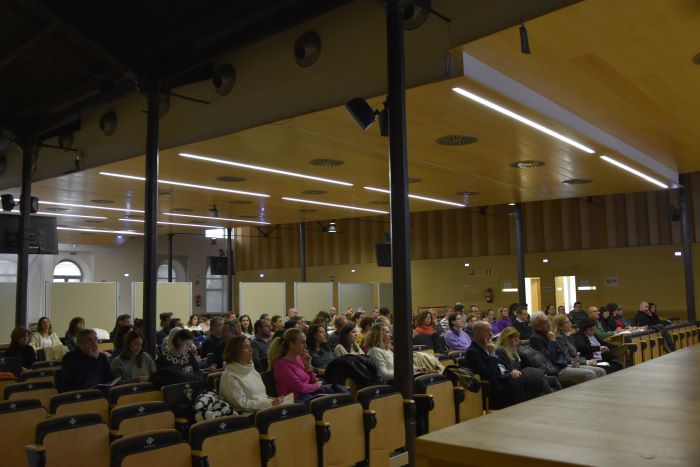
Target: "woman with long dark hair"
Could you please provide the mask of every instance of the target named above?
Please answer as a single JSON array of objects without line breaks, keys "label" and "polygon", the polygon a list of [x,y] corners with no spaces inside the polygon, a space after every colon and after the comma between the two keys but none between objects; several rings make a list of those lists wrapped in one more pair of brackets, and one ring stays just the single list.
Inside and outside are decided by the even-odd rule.
[{"label": "woman with long dark hair", "polygon": [[341,356],[347,354],[365,354],[357,344],[357,332],[354,323],[348,323],[341,328],[338,332],[338,343],[333,352],[335,357]]},{"label": "woman with long dark hair", "polygon": [[254,338],[254,331],[253,324],[249,315],[242,315],[239,321],[241,330],[246,337],[250,339]]},{"label": "woman with long dark hair", "polygon": [[145,382],[149,381],[150,377],[156,370],[156,364],[148,353],[143,352],[144,344],[144,335],[138,331],[129,330],[124,337],[122,351],[119,356],[113,359],[111,363],[111,369],[114,377],[121,377],[123,383],[141,382]]},{"label": "woman with long dark hair", "polygon": [[36,360],[36,354],[34,348],[28,344],[30,335],[30,331],[24,327],[19,326],[14,328],[11,334],[11,342],[5,353],[5,357],[19,357],[22,362],[22,366],[23,370],[30,370],[33,364]]},{"label": "woman with long dark hair", "polygon": [[75,349],[77,345],[77,338],[78,332],[84,328],[85,323],[83,317],[75,317],[70,321],[68,329],[65,335],[64,341],[64,345],[71,351]]},{"label": "woman with long dark hair", "polygon": [[324,324],[311,324],[307,333],[307,346],[311,359],[312,366],[317,373],[322,374],[325,369],[334,357],[333,352],[327,341],[327,333]]}]

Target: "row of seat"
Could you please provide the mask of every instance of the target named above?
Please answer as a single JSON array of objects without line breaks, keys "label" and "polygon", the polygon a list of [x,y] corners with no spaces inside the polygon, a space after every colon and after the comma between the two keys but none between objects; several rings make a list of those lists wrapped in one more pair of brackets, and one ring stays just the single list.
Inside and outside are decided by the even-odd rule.
[{"label": "row of seat", "polygon": [[[415,417],[416,406],[412,400],[406,400],[391,386],[375,386],[359,390],[356,400],[349,394],[323,396],[311,401],[308,410],[302,403],[274,407],[257,412],[253,418],[239,416],[225,417],[193,424],[189,430],[189,443],[185,442],[181,433],[171,428],[174,418],[173,411],[163,410],[164,402],[152,402],[113,408],[109,427],[101,414],[92,412],[46,418],[46,411],[38,400],[28,400],[0,402],[0,427],[13,427],[0,437],[0,449],[9,465],[52,465],[58,467],[75,464],[75,450],[79,445],[80,457],[95,466],[120,465],[218,466],[230,465],[233,459],[238,465],[255,466],[328,466],[351,465],[369,461],[372,466],[402,465],[406,464],[404,425],[407,416]],[[157,405],[161,413],[169,413],[171,418],[160,425],[143,423]],[[118,421],[118,413],[138,410],[143,414]],[[121,429],[120,438],[115,440],[115,430],[109,431],[118,423]],[[16,447],[26,445],[26,462]],[[421,380],[419,387],[429,388],[434,385]],[[124,430],[124,420],[132,420],[133,425]],[[167,428],[152,431],[155,426]]]}]

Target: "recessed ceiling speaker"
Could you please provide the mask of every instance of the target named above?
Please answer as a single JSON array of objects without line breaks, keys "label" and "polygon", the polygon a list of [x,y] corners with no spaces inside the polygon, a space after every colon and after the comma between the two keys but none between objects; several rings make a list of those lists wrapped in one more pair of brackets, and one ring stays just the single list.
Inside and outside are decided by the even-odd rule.
[{"label": "recessed ceiling speaker", "polygon": [[113,111],[108,111],[100,117],[99,122],[100,131],[101,130],[105,136],[109,136],[113,135],[116,131],[117,127],[117,114]]},{"label": "recessed ceiling speaker", "polygon": [[228,95],[235,86],[236,78],[236,72],[234,67],[229,64],[224,64],[217,67],[212,78],[212,83],[217,93],[222,96]]},{"label": "recessed ceiling speaker", "polygon": [[309,31],[300,36],[294,43],[294,54],[296,63],[302,67],[308,67],[314,64],[320,56],[321,50],[321,38],[315,31]]}]

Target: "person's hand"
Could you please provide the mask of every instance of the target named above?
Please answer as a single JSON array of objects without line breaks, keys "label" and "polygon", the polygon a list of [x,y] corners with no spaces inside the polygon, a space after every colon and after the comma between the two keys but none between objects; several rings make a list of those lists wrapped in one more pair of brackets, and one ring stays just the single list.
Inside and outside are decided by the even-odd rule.
[{"label": "person's hand", "polygon": [[284,397],[277,397],[272,400],[272,406],[276,406],[282,404],[284,400]]},{"label": "person's hand", "polygon": [[609,351],[609,348],[606,346],[601,346],[600,348],[601,352],[605,352]]},{"label": "person's hand", "polygon": [[496,347],[494,343],[490,341],[486,344],[486,349],[489,355],[494,356],[496,351]]},{"label": "person's hand", "polygon": [[515,379],[519,378],[522,374],[519,370],[515,369],[511,371],[511,376],[514,380]]},{"label": "person's hand", "polygon": [[578,368],[580,365],[578,361],[573,361],[571,365],[572,368]]},{"label": "person's hand", "polygon": [[303,363],[307,371],[312,371],[313,369],[311,363],[311,357],[307,349],[304,349],[304,351],[301,356],[302,360]]},{"label": "person's hand", "polygon": [[624,332],[624,328],[620,327],[618,327],[614,330],[614,334],[618,334],[622,332]]},{"label": "person's hand", "polygon": [[590,359],[592,360],[587,360],[586,364],[590,366],[596,366],[597,362],[595,359]]},{"label": "person's hand", "polygon": [[138,379],[138,382],[144,383],[149,381],[148,377],[146,376],[140,376],[136,379]]},{"label": "person's hand", "polygon": [[553,331],[549,331],[547,334],[547,338],[551,341],[555,341],[556,339],[556,335]]},{"label": "person's hand", "polygon": [[316,383],[315,383],[317,387],[321,387],[322,385],[321,381],[318,381],[317,379]]}]

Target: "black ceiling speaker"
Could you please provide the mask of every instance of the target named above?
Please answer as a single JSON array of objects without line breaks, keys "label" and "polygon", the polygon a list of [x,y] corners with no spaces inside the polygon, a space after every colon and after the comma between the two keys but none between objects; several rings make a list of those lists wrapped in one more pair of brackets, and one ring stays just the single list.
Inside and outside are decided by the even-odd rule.
[{"label": "black ceiling speaker", "polygon": [[0,198],[1,203],[3,212],[4,211],[12,211],[16,205],[16,204],[14,200],[14,196],[11,194],[3,194]]},{"label": "black ceiling speaker", "polygon": [[101,130],[105,136],[109,136],[113,135],[116,131],[117,127],[117,114],[113,111],[108,111],[100,117],[99,122],[99,126]]},{"label": "black ceiling speaker", "polygon": [[406,30],[413,30],[422,26],[427,19],[431,11],[431,0],[415,0],[411,2],[408,2],[404,8],[403,27]]},{"label": "black ceiling speaker", "polygon": [[236,72],[234,67],[229,64],[224,64],[217,67],[212,78],[212,82],[217,94],[224,96],[230,93],[234,87],[236,79]]},{"label": "black ceiling speaker", "polygon": [[315,31],[309,31],[300,36],[294,43],[294,54],[296,63],[302,67],[308,67],[314,64],[320,56],[321,50],[321,38]]}]

